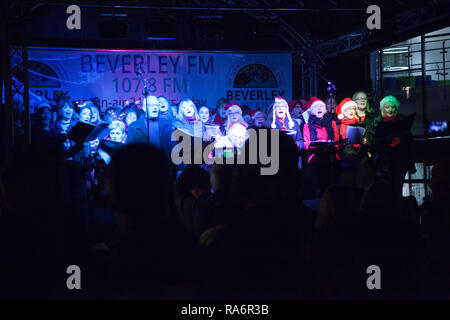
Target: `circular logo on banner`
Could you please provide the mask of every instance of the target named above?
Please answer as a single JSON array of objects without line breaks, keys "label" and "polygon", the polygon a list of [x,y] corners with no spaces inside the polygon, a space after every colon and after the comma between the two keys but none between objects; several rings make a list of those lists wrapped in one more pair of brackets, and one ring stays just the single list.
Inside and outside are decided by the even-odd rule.
[{"label": "circular logo on banner", "polygon": [[265,57],[259,56],[252,56],[239,59],[230,69],[227,75],[225,87],[226,91],[226,99],[237,103],[241,105],[245,105],[252,109],[266,109],[269,104],[276,97],[285,95],[288,91],[286,85],[285,75],[282,73],[280,68],[271,60]]},{"label": "circular logo on banner", "polygon": [[271,69],[264,65],[260,64],[250,64],[241,68],[235,76],[233,84],[233,88],[278,88],[278,82],[274,74]]},{"label": "circular logo on banner", "polygon": [[61,84],[60,79],[57,73],[48,65],[44,63],[37,61],[29,61],[29,69],[33,72],[30,72],[29,77],[29,87],[37,87],[60,88]]},{"label": "circular logo on banner", "polygon": [[258,56],[253,57],[246,57],[239,60],[232,66],[227,75],[226,80],[226,88],[276,88],[285,86],[285,82],[284,77],[276,65],[270,60],[264,57]]}]

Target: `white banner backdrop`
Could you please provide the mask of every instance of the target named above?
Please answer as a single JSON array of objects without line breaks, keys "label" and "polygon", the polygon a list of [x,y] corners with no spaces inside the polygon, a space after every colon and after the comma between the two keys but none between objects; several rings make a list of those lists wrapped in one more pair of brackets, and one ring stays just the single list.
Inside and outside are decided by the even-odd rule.
[{"label": "white banner backdrop", "polygon": [[31,47],[29,51],[30,90],[35,94],[53,100],[58,91],[68,95],[73,99],[89,99],[95,97],[99,97],[102,109],[114,105],[124,105],[126,101],[133,102],[142,100],[143,83],[136,73],[140,64],[143,76],[147,81],[151,95],[166,96],[173,103],[177,103],[184,98],[192,99],[198,107],[203,106],[214,107],[217,100],[222,97],[254,109],[267,107],[275,97],[281,96],[288,101],[292,98],[292,58],[290,53],[264,53],[169,51],[127,50],[37,48]]}]

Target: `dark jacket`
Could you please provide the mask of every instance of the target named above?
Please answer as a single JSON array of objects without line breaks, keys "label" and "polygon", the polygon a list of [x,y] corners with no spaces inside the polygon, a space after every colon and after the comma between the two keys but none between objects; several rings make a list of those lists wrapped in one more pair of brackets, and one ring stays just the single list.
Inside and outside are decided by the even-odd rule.
[{"label": "dark jacket", "polygon": [[289,126],[289,122],[288,118],[285,119],[285,123],[284,123],[287,130],[283,130],[282,127],[281,123],[277,118],[275,121],[276,128],[284,131],[289,134],[288,135],[292,137],[296,143],[299,149],[303,149],[304,148],[303,137],[302,131],[301,131],[299,123],[294,119],[292,119],[294,125],[291,129]]},{"label": "dark jacket", "polygon": [[[147,119],[141,119],[134,122],[129,126],[127,136],[128,134],[127,143],[148,143],[148,138]],[[171,122],[167,120],[162,119],[158,119],[159,131],[160,147],[164,152],[169,160],[172,147],[171,138],[172,131]]]}]

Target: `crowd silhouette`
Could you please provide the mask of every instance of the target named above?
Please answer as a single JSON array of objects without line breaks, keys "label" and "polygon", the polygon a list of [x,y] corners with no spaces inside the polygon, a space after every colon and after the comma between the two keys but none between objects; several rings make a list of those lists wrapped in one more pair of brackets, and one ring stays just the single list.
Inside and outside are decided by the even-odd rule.
[{"label": "crowd silhouette", "polygon": [[[436,159],[430,183],[432,193],[419,207],[415,198],[402,196],[403,179],[407,171],[414,172],[409,149],[410,134],[378,137],[375,129],[383,122],[400,120],[398,100],[391,96],[381,99],[379,114],[368,102],[363,91],[335,106],[328,106],[316,97],[289,103],[277,97],[267,110],[250,110],[220,98],[214,109],[203,106],[199,109],[188,99],[181,101],[179,109],[164,97],[150,97],[144,108],[134,105],[110,107],[102,113],[94,101],[79,101],[74,105],[69,98],[62,98],[54,106],[45,102],[35,107],[31,144],[20,142],[3,164],[0,179],[0,299],[270,299],[449,299],[450,292],[450,158]],[[169,139],[173,130],[181,130],[193,137],[204,137],[213,129],[217,141],[240,152],[244,159],[250,159],[249,140],[239,139],[238,128],[253,129],[258,138],[266,132],[279,131],[279,169],[274,175],[261,175],[261,169],[268,166],[264,161],[242,164],[210,163],[174,165],[169,157],[174,143]],[[95,125],[105,124],[103,132],[91,141],[75,141],[67,134],[79,122]],[[76,264],[82,271],[82,290],[68,290],[66,268]],[[365,127],[362,143],[348,143],[344,127],[356,124]],[[381,269],[381,290],[370,290],[367,285],[368,267],[374,265]],[[269,154],[275,150],[274,140],[266,142]],[[99,150],[110,155],[106,161]],[[111,150],[104,145],[111,141]]]}]

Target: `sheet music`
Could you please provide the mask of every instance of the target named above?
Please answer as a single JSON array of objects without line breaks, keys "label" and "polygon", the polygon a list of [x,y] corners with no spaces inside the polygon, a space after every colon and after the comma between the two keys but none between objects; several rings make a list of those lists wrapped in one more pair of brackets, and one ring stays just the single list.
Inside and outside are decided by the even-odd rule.
[{"label": "sheet music", "polygon": [[352,144],[361,144],[366,131],[363,127],[351,126],[347,126],[346,135],[346,139],[348,139],[349,143]]}]

